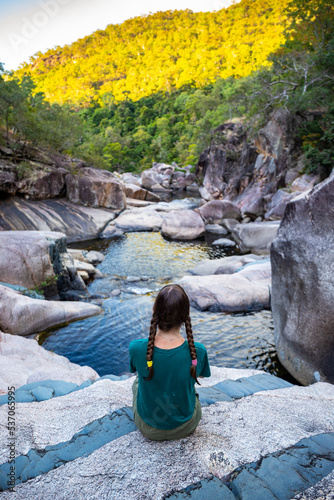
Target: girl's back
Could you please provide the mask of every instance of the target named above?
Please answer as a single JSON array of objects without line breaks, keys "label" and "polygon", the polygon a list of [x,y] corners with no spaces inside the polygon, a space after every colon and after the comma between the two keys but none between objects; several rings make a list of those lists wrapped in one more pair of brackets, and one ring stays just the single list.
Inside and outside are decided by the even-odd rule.
[{"label": "girl's back", "polygon": [[[148,376],[147,355],[148,339],[139,339],[131,342],[129,347],[130,359],[130,371],[138,373],[137,411],[146,424],[159,429],[173,429],[187,422],[191,417],[194,411],[196,401],[195,380],[190,373],[192,362],[188,341],[185,341],[177,347],[169,349],[164,349],[154,346],[154,375],[150,380],[146,380]],[[209,377],[210,371],[206,349],[203,344],[195,342],[197,364],[196,368],[197,376]]]}]

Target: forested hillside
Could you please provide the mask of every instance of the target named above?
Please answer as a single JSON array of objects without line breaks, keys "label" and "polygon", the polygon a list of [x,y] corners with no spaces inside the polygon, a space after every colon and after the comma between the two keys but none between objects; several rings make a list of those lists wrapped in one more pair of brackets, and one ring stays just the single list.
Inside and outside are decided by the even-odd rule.
[{"label": "forested hillside", "polygon": [[25,66],[16,75],[28,74],[32,76],[38,91],[42,91],[50,102],[71,102],[86,105],[108,93],[118,101],[126,99],[136,100],[161,90],[166,91],[189,84],[199,88],[220,78],[247,76],[263,65],[268,65],[267,57],[277,49],[284,40],[283,33],[286,18],[284,11],[288,0],[243,0],[239,3],[214,13],[207,12],[194,13],[190,10],[161,12],[145,17],[136,17],[118,25],[112,25],[63,48],[59,47],[44,54],[38,53],[31,60],[31,64]]},{"label": "forested hillside", "polygon": [[227,121],[242,120],[251,131],[259,128],[276,108],[283,107],[298,116],[300,125],[296,133],[296,143],[305,156],[307,169],[315,171],[319,165],[330,171],[334,162],[334,9],[332,0],[296,0],[279,4],[272,1],[243,0],[238,4],[214,13],[193,14],[189,11],[167,12],[130,20],[80,40],[71,46],[36,55],[31,64],[10,75],[0,70],[0,125],[12,147],[23,148],[28,144],[43,146],[55,151],[67,153],[83,159],[90,164],[112,170],[139,171],[152,165],[152,161],[176,162],[180,165],[196,164],[200,154],[213,141],[215,128]]}]

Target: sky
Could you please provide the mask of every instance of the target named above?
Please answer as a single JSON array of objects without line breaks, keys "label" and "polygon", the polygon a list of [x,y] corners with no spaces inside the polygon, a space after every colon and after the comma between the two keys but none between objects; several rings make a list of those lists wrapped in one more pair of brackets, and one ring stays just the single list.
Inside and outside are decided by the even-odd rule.
[{"label": "sky", "polygon": [[98,29],[105,29],[108,24],[118,24],[128,19],[145,14],[154,13],[160,11],[189,9],[195,12],[219,10],[232,4],[234,0],[0,0],[0,61],[4,64],[5,70],[15,70],[22,62],[29,62],[29,58],[37,52],[44,52],[48,49],[69,44],[92,33]]}]

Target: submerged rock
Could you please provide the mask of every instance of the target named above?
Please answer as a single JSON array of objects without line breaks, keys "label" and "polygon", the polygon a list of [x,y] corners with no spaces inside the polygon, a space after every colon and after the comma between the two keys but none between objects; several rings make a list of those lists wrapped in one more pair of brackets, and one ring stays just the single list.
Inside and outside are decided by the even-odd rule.
[{"label": "submerged rock", "polygon": [[49,301],[34,299],[24,296],[17,292],[6,287],[0,285],[0,330],[6,333],[10,333],[14,335],[26,335],[41,332],[51,327],[61,325],[68,322],[96,315],[102,313],[102,308],[88,303]]},{"label": "submerged rock", "polygon": [[192,210],[179,210],[177,211],[172,211],[166,214],[163,220],[161,228],[161,233],[162,235],[171,239],[186,240],[192,240],[203,236],[205,232],[205,225],[200,215]]},{"label": "submerged rock", "polygon": [[271,252],[273,275],[272,305],[275,331],[275,340],[278,356],[281,362],[296,379],[305,385],[320,380],[334,383],[334,309],[333,305],[334,289],[333,264],[334,260],[334,178],[329,178],[317,186],[310,192],[305,192],[288,204],[278,234],[272,245]]},{"label": "submerged rock", "polygon": [[28,383],[50,379],[71,382],[79,385],[89,379],[93,381],[100,377],[96,371],[87,366],[81,366],[70,362],[66,357],[58,355],[45,349],[34,339],[28,339],[15,335],[7,334],[0,331],[0,394],[7,393],[8,387],[13,386],[17,388]]}]

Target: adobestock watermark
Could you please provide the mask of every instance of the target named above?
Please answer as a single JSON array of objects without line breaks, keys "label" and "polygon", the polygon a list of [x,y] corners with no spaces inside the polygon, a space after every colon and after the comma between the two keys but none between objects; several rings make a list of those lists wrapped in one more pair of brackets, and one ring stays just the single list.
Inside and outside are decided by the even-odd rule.
[{"label": "adobestock watermark", "polygon": [[21,46],[28,43],[43,29],[47,26],[50,20],[57,16],[60,11],[62,6],[69,4],[70,0],[40,0],[38,4],[40,8],[28,17],[21,17],[21,28],[16,32],[7,33],[7,37],[12,47],[16,53],[19,53]]}]

